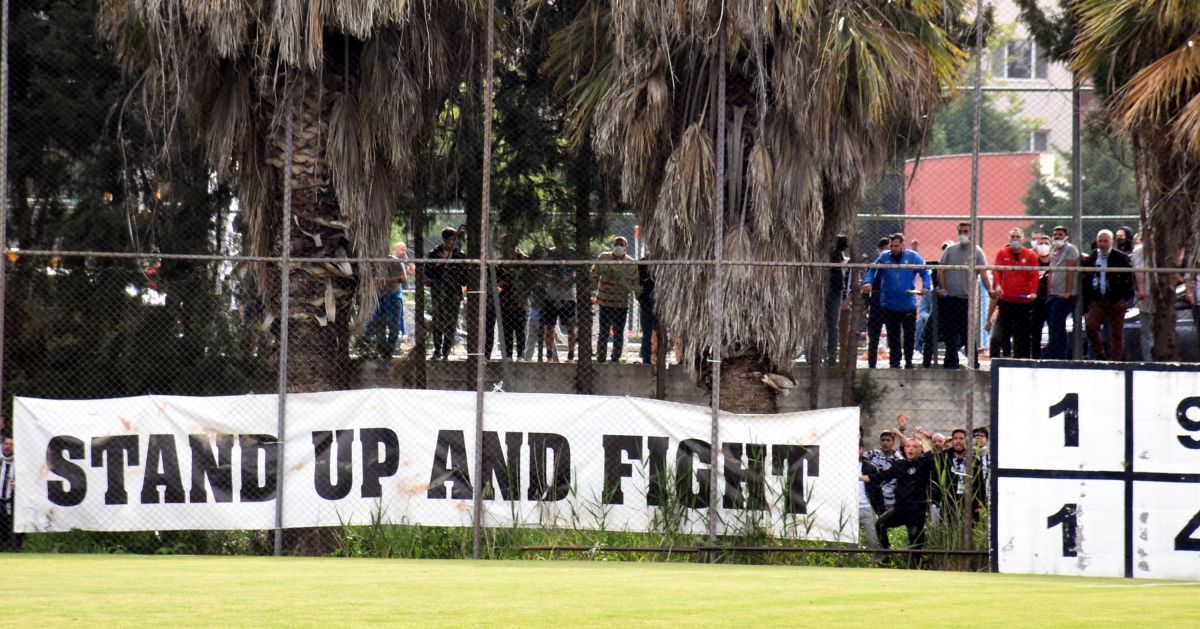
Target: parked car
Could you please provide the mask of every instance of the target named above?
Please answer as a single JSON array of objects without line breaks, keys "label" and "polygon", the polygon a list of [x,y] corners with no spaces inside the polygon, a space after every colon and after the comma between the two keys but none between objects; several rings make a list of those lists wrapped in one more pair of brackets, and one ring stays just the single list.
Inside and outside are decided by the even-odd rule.
[{"label": "parked car", "polygon": [[[1183,362],[1200,362],[1200,337],[1198,337],[1191,307],[1185,299],[1185,288],[1181,285],[1176,288],[1175,310],[1179,360]],[[1124,357],[1126,361],[1148,361],[1149,357],[1142,357],[1140,341],[1142,330],[1141,322],[1138,317],[1140,310],[1135,307],[1126,310],[1124,328]],[[1068,317],[1066,325],[1072,344],[1074,340],[1073,318]],[[1042,338],[1043,348],[1048,342],[1048,331],[1043,327]],[[1084,347],[1088,359],[1093,359],[1085,336]]]},{"label": "parked car", "polygon": [[[1185,300],[1185,288],[1181,285],[1176,287],[1175,306],[1175,313],[1179,360],[1183,362],[1200,362],[1200,347],[1191,305]],[[1125,359],[1129,361],[1149,361],[1151,357],[1142,357],[1140,340],[1142,332],[1141,322],[1138,317],[1139,309],[1135,307],[1126,311],[1124,333]]]}]

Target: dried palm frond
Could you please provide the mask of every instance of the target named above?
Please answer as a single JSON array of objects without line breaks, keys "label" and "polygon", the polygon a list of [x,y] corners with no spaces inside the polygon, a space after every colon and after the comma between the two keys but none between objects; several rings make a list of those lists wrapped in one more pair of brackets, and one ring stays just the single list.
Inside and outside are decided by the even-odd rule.
[{"label": "dried palm frond", "polygon": [[[119,66],[145,94],[145,114],[168,147],[178,118],[195,121],[210,165],[222,180],[232,180],[249,228],[247,252],[260,256],[279,255],[285,246],[318,256],[385,255],[395,203],[417,160],[414,148],[429,137],[438,109],[465,73],[474,72],[472,41],[483,22],[478,0],[302,0],[298,2],[223,0],[100,0],[98,29],[113,44]],[[296,313],[301,319],[345,323],[349,313],[338,311],[348,302],[356,271],[337,264],[296,267],[308,279],[296,282],[297,305],[318,309]],[[256,263],[257,286],[267,295],[278,296],[278,268]],[[376,268],[367,265],[357,283],[360,293],[374,299]],[[285,170],[288,118],[292,122],[291,169]],[[284,217],[292,219],[293,241],[281,243]],[[293,207],[283,207],[283,189],[290,177]],[[336,52],[325,49],[327,41],[342,44]]]},{"label": "dried palm frond", "polygon": [[252,116],[249,77],[236,69],[219,76],[216,80],[216,93],[208,101],[212,104],[202,125],[205,130],[201,137],[206,149],[206,159],[221,180],[226,180],[231,176],[234,159],[241,147],[251,140],[249,133]]},{"label": "dried palm frond", "polygon": [[371,165],[367,160],[371,156],[369,136],[365,138],[360,126],[361,116],[358,103],[352,95],[341,92],[333,94],[329,122],[329,137],[326,154],[333,184],[343,212],[355,213],[365,207],[368,183],[371,179]]},{"label": "dried palm frond", "polygon": [[[650,0],[637,3],[613,3],[607,16],[597,17],[596,3],[570,27],[571,38],[556,41],[553,69],[577,104],[578,120],[590,120],[597,152],[622,176],[622,198],[638,212],[651,247],[664,256],[700,260],[714,259],[714,217],[725,221],[724,256],[729,261],[721,281],[723,353],[756,352],[782,366],[821,329],[823,309],[800,306],[803,299],[823,295],[825,274],[818,268],[764,268],[734,262],[813,261],[823,258],[822,243],[834,230],[850,226],[867,178],[881,171],[898,143],[893,136],[918,124],[953,86],[965,57],[942,26],[963,7],[960,0],[879,3],[871,0]],[[661,317],[668,328],[677,329],[685,351],[699,358],[711,348],[711,266],[695,265],[655,269]],[[727,98],[753,97],[753,103],[727,102],[727,180],[712,183],[711,146],[715,131],[717,24],[726,16],[730,60],[724,69],[731,84],[745,87]],[[647,85],[659,76],[669,108],[660,115],[646,109]],[[576,68],[597,68],[600,55],[612,55],[612,73],[575,73]],[[714,207],[708,190],[715,185],[727,186],[726,207]],[[584,43],[583,33],[605,40],[595,46]],[[748,148],[744,140],[746,126],[756,130]]]},{"label": "dried palm frond", "polygon": [[657,193],[657,179],[653,174],[661,171],[665,130],[670,123],[672,103],[660,62],[653,58],[646,58],[627,68],[628,72],[597,105],[598,119],[601,123],[596,129],[594,140],[598,153],[604,159],[621,163],[622,199],[636,207],[646,208],[652,205]]},{"label": "dried palm frond", "polygon": [[728,171],[727,182],[727,203],[730,208],[743,208],[742,195],[744,184],[745,167],[744,162],[746,135],[745,118],[748,107],[741,106],[733,108],[732,120],[727,128],[726,161]]}]

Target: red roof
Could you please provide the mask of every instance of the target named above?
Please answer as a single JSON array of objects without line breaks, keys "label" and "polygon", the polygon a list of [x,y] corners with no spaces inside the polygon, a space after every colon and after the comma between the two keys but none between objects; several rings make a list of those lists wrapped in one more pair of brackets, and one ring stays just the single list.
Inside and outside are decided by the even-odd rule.
[{"label": "red roof", "polygon": [[[905,168],[906,183],[904,215],[924,215],[962,216],[964,221],[970,215],[972,163],[970,155],[922,157],[913,178],[914,160],[907,161]],[[980,156],[979,216],[1012,216],[1026,214],[1023,198],[1037,178],[1038,152],[986,154]],[[956,239],[956,226],[959,220],[905,220],[903,230],[910,244],[915,239],[920,242],[919,252],[926,258],[937,259],[942,241]],[[1026,229],[1032,220],[982,220],[982,238],[978,238],[989,260],[1006,243],[1009,230],[1014,226]]]}]

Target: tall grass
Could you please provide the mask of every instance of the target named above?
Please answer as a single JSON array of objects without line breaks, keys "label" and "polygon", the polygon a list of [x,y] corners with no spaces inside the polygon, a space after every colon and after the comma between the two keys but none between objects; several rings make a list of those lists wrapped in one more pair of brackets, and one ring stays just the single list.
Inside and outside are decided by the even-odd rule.
[{"label": "tall grass", "polygon": [[[660,476],[655,491],[660,505],[651,508],[648,531],[609,530],[607,500],[579,498],[577,486],[571,488],[572,498],[565,525],[554,526],[546,511],[535,509],[537,522],[523,522],[516,503],[511,506],[509,526],[484,526],[481,553],[488,559],[534,559],[583,558],[602,561],[613,560],[687,562],[704,560],[742,564],[833,566],[864,566],[877,565],[871,554],[844,554],[791,551],[851,545],[808,540],[816,513],[779,516],[774,514],[787,513],[789,479],[784,479],[781,489],[769,486],[771,509],[760,511],[748,509],[725,510],[720,528],[728,533],[719,536],[711,552],[690,553],[672,552],[678,548],[710,547],[706,535],[693,533],[690,525],[699,513],[683,504],[670,466]],[[271,555],[273,536],[272,531],[179,531],[114,533],[75,531],[64,533],[39,533],[26,535],[26,552],[240,555]],[[464,559],[472,555],[473,537],[471,528],[430,526],[387,520],[380,502],[366,525],[344,523],[333,530],[337,540],[335,555],[346,557],[436,559]],[[985,567],[981,561],[940,555],[939,549],[963,549],[962,518],[964,507],[943,477],[941,518],[927,523],[924,567],[953,570],[976,570]],[[983,512],[974,526],[970,549],[987,549],[987,515]],[[858,533],[857,513],[840,513],[837,518],[839,530]],[[889,539],[894,548],[906,548],[908,541],[903,527],[891,530]],[[586,553],[560,551],[522,551],[522,547],[587,547]],[[653,550],[615,551],[612,547],[633,547]],[[898,560],[886,563],[900,568],[913,562]],[[771,548],[775,552],[745,551],[746,547]],[[811,496],[815,487],[811,479],[805,491]],[[783,517],[778,528],[771,518]]]}]

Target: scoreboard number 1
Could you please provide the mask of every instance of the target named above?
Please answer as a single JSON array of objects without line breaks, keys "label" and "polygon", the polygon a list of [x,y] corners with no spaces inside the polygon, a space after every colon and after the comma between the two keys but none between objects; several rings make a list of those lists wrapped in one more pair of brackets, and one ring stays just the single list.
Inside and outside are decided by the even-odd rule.
[{"label": "scoreboard number 1", "polygon": [[1063,505],[1058,511],[1047,518],[1047,529],[1062,525],[1062,557],[1077,557],[1078,553],[1076,540],[1077,526],[1077,504],[1068,503]]},{"label": "scoreboard number 1", "polygon": [[1049,418],[1052,419],[1062,413],[1064,420],[1064,447],[1079,447],[1079,398],[1077,393],[1067,393],[1059,402],[1049,407]]}]

